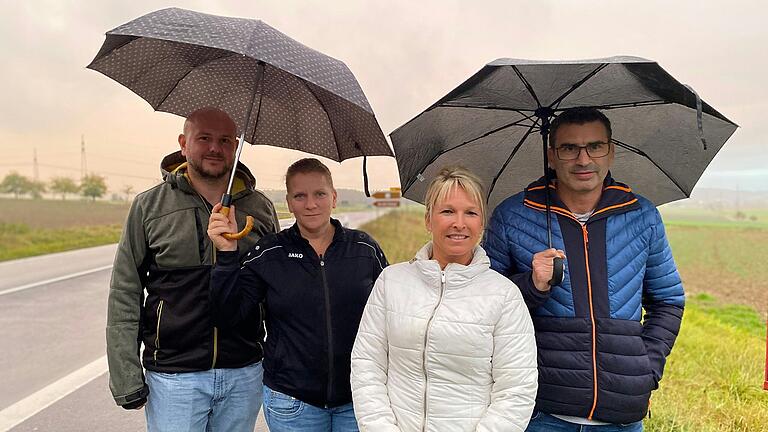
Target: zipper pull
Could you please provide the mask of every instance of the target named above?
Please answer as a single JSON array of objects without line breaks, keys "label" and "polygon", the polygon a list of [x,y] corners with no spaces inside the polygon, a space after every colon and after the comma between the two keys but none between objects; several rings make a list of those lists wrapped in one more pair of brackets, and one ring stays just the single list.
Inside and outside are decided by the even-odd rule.
[{"label": "zipper pull", "polygon": [[445,273],[444,271],[441,271],[441,280],[442,284],[445,284],[446,280]]}]

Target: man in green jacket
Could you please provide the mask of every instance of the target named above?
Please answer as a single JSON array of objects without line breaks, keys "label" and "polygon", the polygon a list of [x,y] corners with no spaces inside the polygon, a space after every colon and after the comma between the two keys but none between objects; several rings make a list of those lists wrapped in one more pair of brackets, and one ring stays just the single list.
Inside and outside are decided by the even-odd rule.
[{"label": "man in green jacket", "polygon": [[[131,206],[115,259],[110,286],[106,335],[111,390],[117,404],[127,409],[139,409],[145,406],[148,431],[253,431],[261,402],[263,324],[261,316],[256,316],[232,329],[219,329],[213,325],[209,293],[209,275],[216,258],[216,251],[206,233],[210,211],[226,191],[236,146],[236,126],[227,113],[215,108],[203,108],[190,114],[178,139],[181,149],[165,158],[160,164],[165,178],[162,183],[138,195]],[[246,214],[255,218],[252,232],[238,242],[240,255],[246,253],[262,236],[280,230],[273,204],[265,195],[254,189],[255,179],[244,165],[238,164],[232,194],[239,226],[244,226]],[[141,343],[144,354],[140,360]]]}]

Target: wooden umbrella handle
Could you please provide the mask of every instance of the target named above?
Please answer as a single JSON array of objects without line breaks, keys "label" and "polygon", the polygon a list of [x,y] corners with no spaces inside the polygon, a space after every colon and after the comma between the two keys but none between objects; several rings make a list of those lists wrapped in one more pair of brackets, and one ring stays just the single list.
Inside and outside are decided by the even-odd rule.
[{"label": "wooden umbrella handle", "polygon": [[[223,234],[223,237],[229,240],[238,240],[246,236],[253,228],[254,218],[249,215],[246,217],[246,224],[244,228],[240,232],[236,233],[227,233]],[[223,207],[220,209],[220,213],[228,217],[230,211],[230,207]]]}]

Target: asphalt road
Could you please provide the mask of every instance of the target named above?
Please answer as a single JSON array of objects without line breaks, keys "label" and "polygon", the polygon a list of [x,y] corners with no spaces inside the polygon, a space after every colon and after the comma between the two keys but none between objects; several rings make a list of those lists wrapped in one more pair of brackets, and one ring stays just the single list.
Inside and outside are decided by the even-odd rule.
[{"label": "asphalt road", "polygon": [[[0,340],[4,341],[0,361],[0,431],[92,431],[144,431],[144,411],[125,411],[115,405],[109,392],[105,356],[106,305],[111,266],[117,245],[103,246],[0,263]],[[336,215],[347,227],[357,227],[376,217],[377,212],[361,212]],[[255,431],[267,431],[261,415]]]}]

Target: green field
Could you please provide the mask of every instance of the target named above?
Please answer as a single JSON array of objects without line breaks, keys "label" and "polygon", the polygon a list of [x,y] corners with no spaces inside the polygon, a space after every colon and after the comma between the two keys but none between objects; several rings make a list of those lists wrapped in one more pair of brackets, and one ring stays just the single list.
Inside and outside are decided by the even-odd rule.
[{"label": "green field", "polygon": [[[759,247],[762,241],[768,240],[768,230],[715,217],[707,221],[698,221],[687,214],[665,215],[668,235],[688,294],[688,300],[681,331],[672,354],[669,358],[660,388],[653,394],[650,419],[645,420],[646,432],[751,432],[768,431],[768,391],[763,390],[766,331],[765,313],[768,294],[767,266],[762,264],[768,259],[768,250]],[[378,240],[391,263],[408,260],[428,238],[423,221],[423,213],[398,211],[390,213],[362,227]]]}]

